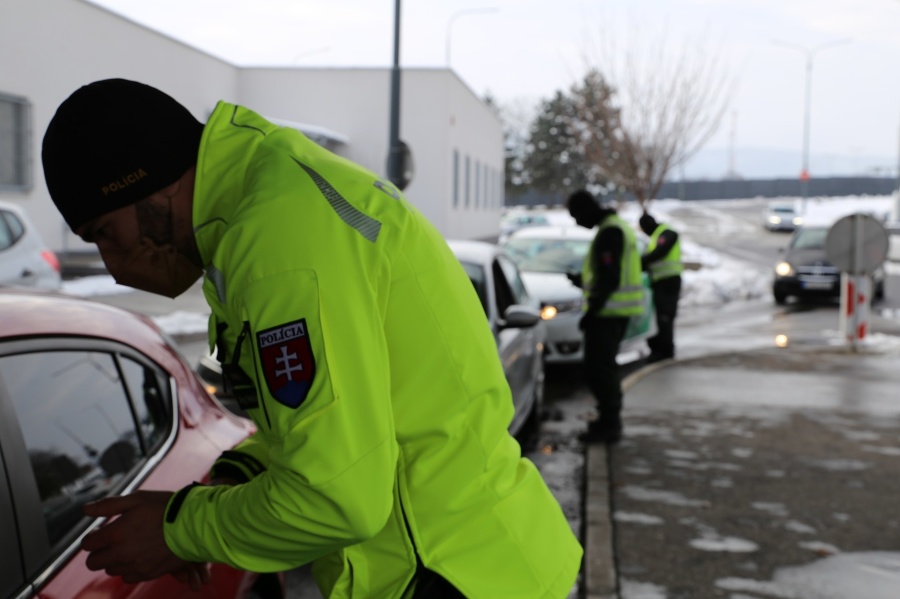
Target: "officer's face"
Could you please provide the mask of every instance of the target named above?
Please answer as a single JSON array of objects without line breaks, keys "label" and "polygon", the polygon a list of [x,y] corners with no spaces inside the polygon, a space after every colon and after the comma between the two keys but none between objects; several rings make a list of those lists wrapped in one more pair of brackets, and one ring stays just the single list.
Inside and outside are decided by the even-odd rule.
[{"label": "officer's face", "polygon": [[185,222],[174,213],[174,206],[185,199],[179,197],[180,189],[177,184],[137,203],[101,216],[87,223],[75,232],[85,240],[96,244],[107,268],[117,283],[169,297],[177,297],[202,275],[189,221]]}]

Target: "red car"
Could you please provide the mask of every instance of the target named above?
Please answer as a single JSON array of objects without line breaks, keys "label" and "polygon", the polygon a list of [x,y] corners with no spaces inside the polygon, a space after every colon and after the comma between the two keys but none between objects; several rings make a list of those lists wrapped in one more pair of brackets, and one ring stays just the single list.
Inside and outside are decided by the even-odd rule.
[{"label": "red car", "polygon": [[171,577],[135,585],[85,568],[86,553],[78,549],[81,538],[100,523],[82,516],[82,507],[86,502],[139,489],[178,489],[194,481],[204,481],[215,458],[253,432],[250,421],[232,415],[208,394],[193,371],[149,318],[98,303],[56,294],[0,289],[0,557],[0,599],[38,598],[42,599],[187,598],[282,599],[285,593],[281,575],[257,575],[214,564],[211,583],[197,594]]}]

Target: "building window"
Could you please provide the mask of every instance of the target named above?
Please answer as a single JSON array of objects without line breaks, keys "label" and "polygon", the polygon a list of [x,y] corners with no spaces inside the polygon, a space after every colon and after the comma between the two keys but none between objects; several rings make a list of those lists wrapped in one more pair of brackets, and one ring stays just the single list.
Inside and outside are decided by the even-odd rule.
[{"label": "building window", "polygon": [[465,207],[468,208],[470,204],[470,157],[466,155],[465,164]]},{"label": "building window", "polygon": [[454,150],[453,153],[452,194],[453,198],[453,205],[454,207],[458,206],[459,200],[459,154],[458,150]]},{"label": "building window", "polygon": [[484,206],[486,209],[490,207],[489,182],[490,179],[489,170],[486,164],[485,166],[484,177],[483,181],[484,197]]},{"label": "building window", "polygon": [[481,181],[481,162],[476,160],[475,169],[475,192],[474,205],[477,209],[480,203]]},{"label": "building window", "polygon": [[30,105],[24,98],[7,95],[0,93],[0,191],[24,191],[31,188],[29,161],[29,137]]}]

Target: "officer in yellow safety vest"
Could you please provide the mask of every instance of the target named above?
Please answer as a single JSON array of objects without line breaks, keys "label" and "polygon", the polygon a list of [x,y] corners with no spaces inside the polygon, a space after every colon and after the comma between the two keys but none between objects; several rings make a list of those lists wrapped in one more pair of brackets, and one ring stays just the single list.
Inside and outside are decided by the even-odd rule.
[{"label": "officer in yellow safety vest", "polygon": [[213,465],[210,482],[173,491],[140,492],[87,505],[90,517],[119,517],[83,538],[88,567],[135,582],[170,574],[198,589],[207,579],[204,562],[218,562],[256,572],[284,571],[311,562],[317,583],[325,598],[563,598],[573,589],[583,551],[553,494],[507,430],[514,408],[493,337],[471,282],[439,233],[390,183],[315,144],[298,131],[274,125],[247,108],[220,101],[204,126],[167,94],[138,82],[119,79],[95,82],[77,90],[58,109],[44,136],[42,157],[49,193],[69,226],[86,241],[96,243],[108,269],[119,283],[174,298],[204,274],[203,291],[211,308],[210,339],[219,347],[225,373],[258,432]]},{"label": "officer in yellow safety vest", "polygon": [[641,278],[640,256],[633,229],[617,215],[614,208],[600,205],[592,194],[585,190],[578,190],[568,198],[568,210],[578,225],[590,229],[599,228],[584,262],[580,282],[584,294],[583,313],[580,326],[584,334],[584,372],[586,381],[595,398],[599,418],[590,423],[582,438],[586,442],[616,443],[622,436],[622,393],[617,355],[631,316],[639,315],[643,312],[644,290]]},{"label": "officer in yellow safety vest", "polygon": [[682,284],[681,274],[683,270],[680,239],[677,233],[665,224],[659,223],[649,213],[644,212],[638,221],[641,229],[650,239],[644,254],[641,258],[642,268],[649,272],[655,307],[658,333],[647,341],[651,352],[647,359],[647,364],[675,357],[674,326]]}]

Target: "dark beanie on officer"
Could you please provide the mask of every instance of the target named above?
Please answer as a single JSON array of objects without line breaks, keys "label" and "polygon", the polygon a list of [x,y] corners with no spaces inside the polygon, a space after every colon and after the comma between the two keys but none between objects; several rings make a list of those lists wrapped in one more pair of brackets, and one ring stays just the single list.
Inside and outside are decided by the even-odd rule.
[{"label": "dark beanie on officer", "polygon": [[137,202],[174,183],[196,162],[203,126],[186,108],[164,92],[142,83],[120,79],[107,79],[86,85],[77,90],[60,105],[51,121],[43,138],[42,159],[45,179],[51,198],[73,231],[94,218]]},{"label": "dark beanie on officer", "polygon": [[639,220],[639,224],[643,232],[648,235],[652,234],[658,226],[658,222],[648,213],[644,212]]}]

